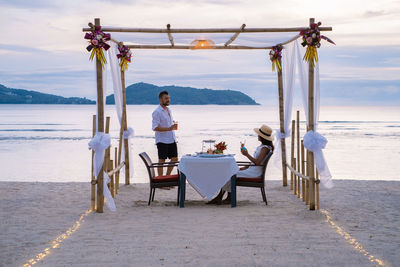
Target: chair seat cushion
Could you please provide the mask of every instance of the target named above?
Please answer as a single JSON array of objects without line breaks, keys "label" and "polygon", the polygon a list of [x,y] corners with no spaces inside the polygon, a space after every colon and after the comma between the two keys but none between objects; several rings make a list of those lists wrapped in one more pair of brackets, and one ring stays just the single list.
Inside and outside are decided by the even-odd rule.
[{"label": "chair seat cushion", "polygon": [[178,181],[179,179],[179,175],[175,174],[177,175],[170,175],[160,176],[156,176],[152,179],[154,183],[163,182],[171,182]]},{"label": "chair seat cushion", "polygon": [[248,182],[255,182],[260,183],[262,182],[262,178],[258,177],[251,178],[245,177],[237,177],[237,181]]}]

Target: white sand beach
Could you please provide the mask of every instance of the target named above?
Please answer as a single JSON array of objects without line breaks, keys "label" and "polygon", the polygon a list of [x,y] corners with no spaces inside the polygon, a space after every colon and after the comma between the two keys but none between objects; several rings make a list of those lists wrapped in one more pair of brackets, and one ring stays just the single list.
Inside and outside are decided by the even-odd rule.
[{"label": "white sand beach", "polygon": [[[205,201],[188,185],[187,190],[187,201],[184,210],[175,206],[176,190],[157,190],[154,203],[147,207],[148,184],[122,185],[116,199],[117,211],[113,213],[106,208],[103,214],[90,213],[81,220],[80,225],[59,242],[53,243],[56,238],[72,227],[89,206],[89,183],[44,183],[0,182],[0,266],[19,266],[35,259],[39,266],[373,266],[382,263],[386,266],[397,266],[400,261],[400,210],[398,204],[400,200],[400,182],[340,180],[335,182],[335,187],[330,190],[321,190],[321,211],[309,211],[303,203],[278,181],[268,182],[266,191],[269,202],[268,207],[263,204],[259,190],[250,188],[238,188],[238,207],[204,205]],[[43,259],[37,261],[39,252],[44,254]],[[331,220],[327,221],[327,214]]]}]

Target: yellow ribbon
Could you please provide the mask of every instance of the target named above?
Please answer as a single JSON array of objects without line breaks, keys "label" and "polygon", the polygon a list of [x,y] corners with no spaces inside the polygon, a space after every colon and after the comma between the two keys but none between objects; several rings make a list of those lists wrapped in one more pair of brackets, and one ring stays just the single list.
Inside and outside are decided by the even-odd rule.
[{"label": "yellow ribbon", "polygon": [[92,61],[94,57],[95,54],[96,56],[96,57],[100,62],[103,69],[104,69],[104,64],[108,63],[107,62],[103,52],[103,49],[98,47],[94,48],[93,48],[90,56],[90,60]]},{"label": "yellow ribbon", "polygon": [[122,71],[124,71],[128,69],[128,63],[129,63],[126,59],[125,57],[121,57],[120,63],[119,66],[120,66]]},{"label": "yellow ribbon", "polygon": [[272,62],[272,71],[275,71],[275,65],[277,69],[280,70],[281,70],[281,66],[278,59],[274,59]]},{"label": "yellow ribbon", "polygon": [[318,63],[318,56],[316,47],[312,46],[308,46],[305,54],[303,58],[303,59],[312,64],[313,68],[314,66],[314,59],[316,63],[317,61]]}]

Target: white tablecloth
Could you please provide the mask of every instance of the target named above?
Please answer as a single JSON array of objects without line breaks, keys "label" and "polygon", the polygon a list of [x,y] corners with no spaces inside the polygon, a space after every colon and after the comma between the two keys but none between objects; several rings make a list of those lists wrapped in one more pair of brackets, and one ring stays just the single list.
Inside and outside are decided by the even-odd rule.
[{"label": "white tablecloth", "polygon": [[239,169],[233,156],[229,156],[217,158],[206,158],[191,156],[183,156],[180,160],[178,167],[179,171],[185,174],[187,180],[190,184],[199,194],[208,199],[211,199],[231,178],[234,175],[239,171]]}]

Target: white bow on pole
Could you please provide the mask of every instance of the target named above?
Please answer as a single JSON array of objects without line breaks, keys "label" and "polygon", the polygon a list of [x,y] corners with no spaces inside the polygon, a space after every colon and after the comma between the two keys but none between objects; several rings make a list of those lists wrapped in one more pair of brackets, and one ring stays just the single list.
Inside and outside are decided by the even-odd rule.
[{"label": "white bow on pole", "polygon": [[[93,149],[95,153],[94,154],[94,168],[96,179],[104,163],[105,150],[110,146],[111,142],[110,135],[102,132],[97,132],[94,137],[90,140],[89,144],[89,149]],[[115,203],[110,191],[107,185],[110,181],[109,177],[104,171],[103,176],[103,194],[106,200],[106,204],[111,211],[115,211],[116,209]]]},{"label": "white bow on pole", "polygon": [[318,172],[321,179],[322,184],[327,188],[333,188],[333,183],[331,179],[332,177],[329,169],[323,154],[322,149],[324,149],[327,143],[327,139],[319,133],[311,130],[304,135],[303,140],[304,147],[314,153],[315,161]]}]

